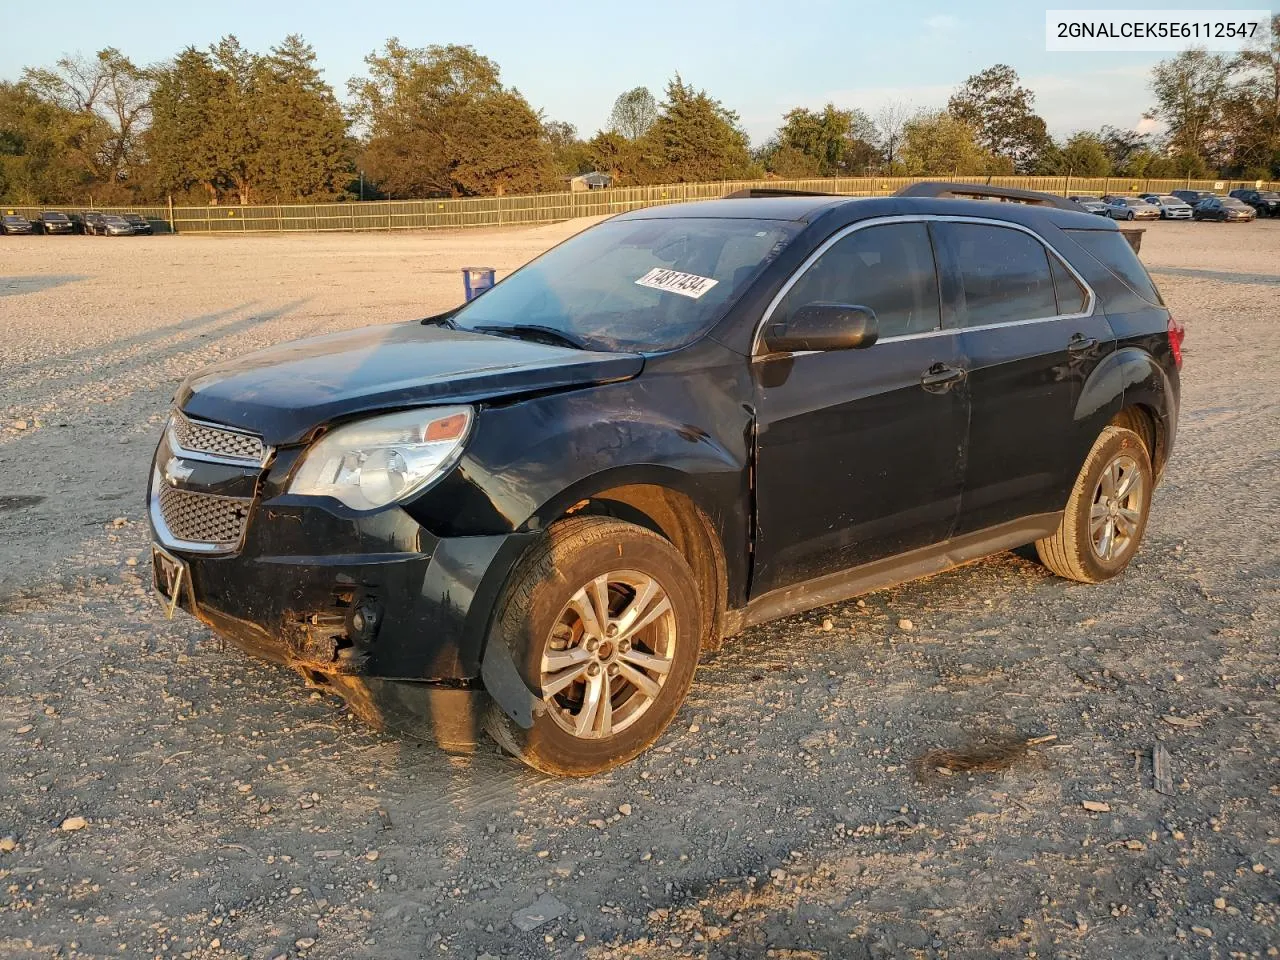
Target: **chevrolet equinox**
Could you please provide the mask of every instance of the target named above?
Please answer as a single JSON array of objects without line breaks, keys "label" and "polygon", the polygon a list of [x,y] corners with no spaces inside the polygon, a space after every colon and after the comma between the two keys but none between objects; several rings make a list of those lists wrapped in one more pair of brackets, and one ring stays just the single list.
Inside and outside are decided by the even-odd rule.
[{"label": "chevrolet equinox", "polygon": [[367,721],[462,748],[486,728],[502,747],[543,772],[584,776],[628,761],[656,741],[681,706],[701,656],[751,626],[1029,544],[1055,575],[1092,584],[1120,574],[1137,551],[1176,432],[1183,332],[1116,224],[1047,194],[933,183],[886,198],[754,194],[628,212],[575,235],[464,305],[442,315],[291,342],[199,371],[182,383],[154,459],[148,497],[156,585],[169,607],[185,610],[245,650],[286,664],[340,694]]}]

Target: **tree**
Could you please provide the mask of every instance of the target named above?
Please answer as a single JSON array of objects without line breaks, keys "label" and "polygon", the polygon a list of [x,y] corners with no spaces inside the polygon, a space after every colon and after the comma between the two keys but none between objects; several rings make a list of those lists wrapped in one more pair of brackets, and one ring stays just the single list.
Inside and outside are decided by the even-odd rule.
[{"label": "tree", "polygon": [[629,140],[636,141],[646,134],[658,116],[658,106],[652,93],[644,86],[638,86],[618,96],[612,109],[610,121],[610,130]]},{"label": "tree", "polygon": [[992,174],[1008,169],[1008,160],[1000,162],[977,143],[975,132],[969,125],[947,112],[924,112],[916,115],[904,125],[901,153],[902,161],[907,174],[913,176]]},{"label": "tree", "polygon": [[190,47],[178,54],[173,62],[156,70],[156,82],[152,97],[152,124],[145,137],[154,180],[160,189],[182,194],[193,187],[200,187],[211,202],[216,200],[222,181],[221,160],[223,146],[218,140],[215,112],[223,102],[226,91],[227,79],[215,66],[209,54]]},{"label": "tree", "polygon": [[1003,64],[998,64],[968,78],[948,102],[947,110],[953,117],[967,124],[974,130],[977,144],[992,154],[1010,159],[1015,169],[1021,172],[1034,168],[1039,154],[1047,141],[1046,124],[1033,110],[1035,96],[1030,90],[1019,85],[1019,76],[1013,68]]},{"label": "tree", "polygon": [[68,140],[79,128],[81,116],[41,97],[26,83],[0,82],[0,199],[13,203],[55,203],[78,199],[95,187],[92,175],[72,153]]},{"label": "tree", "polygon": [[690,182],[745,178],[753,172],[747,136],[738,124],[738,116],[706,93],[686,84],[678,74],[667,86],[665,100],[657,117],[640,142],[642,161],[665,181]]},{"label": "tree", "polygon": [[[779,168],[779,162],[791,169],[811,167],[818,176],[837,176],[863,172],[878,159],[879,151],[874,143],[875,133],[870,119],[860,109],[840,110],[829,102],[821,112],[797,107],[784,115],[784,122],[761,156],[767,169],[784,176],[797,174],[784,174]],[[809,159],[809,163],[801,163],[794,154],[799,154]]]},{"label": "tree", "polygon": [[257,63],[252,91],[258,127],[254,177],[262,197],[284,202],[333,199],[342,195],[352,166],[346,138],[346,118],[331,88],[324,81],[315,65],[316,53],[300,36],[292,35]]},{"label": "tree", "polygon": [[1229,90],[1229,62],[1226,56],[1192,48],[1160,62],[1152,70],[1151,87],[1157,102],[1147,116],[1163,121],[1168,127],[1168,143],[1171,154],[1181,157],[1188,164],[1194,156],[1209,160],[1211,145],[1222,126],[1223,109]]},{"label": "tree", "polygon": [[516,90],[502,86],[497,65],[470,47],[454,45],[409,49],[392,37],[381,52],[366,57],[370,75],[348,83],[357,119],[366,128],[365,166],[387,194],[405,197],[536,191],[554,184],[552,154],[539,117]]},{"label": "tree", "polygon": [[576,129],[573,124],[561,121],[543,121],[543,138],[550,150],[556,173],[561,176],[572,176],[588,172],[592,169],[588,154],[587,145],[579,137]]},{"label": "tree", "polygon": [[1057,154],[1056,169],[1050,170],[1052,174],[1082,177],[1108,177],[1112,171],[1112,162],[1105,145],[1098,135],[1090,132],[1078,132],[1069,138]]},{"label": "tree", "polygon": [[1272,17],[1271,29],[1266,40],[1254,41],[1237,56],[1233,64],[1239,82],[1224,104],[1224,128],[1235,132],[1236,138],[1232,155],[1232,164],[1240,173],[1253,172],[1255,179],[1267,179],[1280,175],[1280,13]]},{"label": "tree", "polygon": [[53,69],[29,68],[23,71],[23,80],[35,94],[60,108],[67,123],[65,148],[70,150],[97,185],[110,190],[123,186],[135,172],[135,166],[141,161],[140,136],[146,124],[150,105],[151,79],[149,73],[135,65],[116,48],[105,48],[91,58],[79,56],[61,58]]},{"label": "tree", "polygon": [[1151,137],[1131,129],[1119,128],[1105,124],[1096,135],[1106,151],[1114,172],[1121,176],[1131,176],[1130,167],[1136,155],[1151,152]]},{"label": "tree", "polygon": [[877,113],[874,122],[877,141],[881,147],[883,162],[886,169],[890,169],[897,160],[904,126],[913,113],[907,102],[895,100],[884,105]]}]

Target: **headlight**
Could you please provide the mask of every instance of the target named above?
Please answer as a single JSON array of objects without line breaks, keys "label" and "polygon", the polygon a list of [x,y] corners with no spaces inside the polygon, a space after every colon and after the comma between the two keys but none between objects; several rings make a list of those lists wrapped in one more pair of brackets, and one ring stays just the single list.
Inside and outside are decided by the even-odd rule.
[{"label": "headlight", "polygon": [[465,406],[426,408],[366,419],[336,429],[321,438],[307,450],[288,490],[294,494],[333,497],[355,510],[370,510],[409,496],[446,471],[459,459],[473,419],[472,408]]}]

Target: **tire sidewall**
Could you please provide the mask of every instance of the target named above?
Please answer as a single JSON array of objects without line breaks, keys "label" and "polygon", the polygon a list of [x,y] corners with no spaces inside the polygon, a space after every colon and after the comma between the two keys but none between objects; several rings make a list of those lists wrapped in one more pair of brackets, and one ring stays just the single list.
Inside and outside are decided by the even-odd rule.
[{"label": "tire sidewall", "polygon": [[530,600],[519,619],[518,636],[509,638],[517,667],[531,689],[540,690],[542,653],[553,626],[573,594],[593,578],[610,570],[631,569],[655,578],[669,597],[676,622],[677,639],[674,662],[657,698],[636,721],[615,736],[599,740],[578,738],[562,729],[547,711],[535,715],[532,729],[513,731],[528,759],[548,773],[584,776],[625,763],[646,749],[668,726],[682,704],[697,666],[703,630],[701,608],[692,574],[683,558],[669,543],[639,528],[634,536],[623,534],[612,541],[592,543],[557,557],[555,575],[533,585]]}]

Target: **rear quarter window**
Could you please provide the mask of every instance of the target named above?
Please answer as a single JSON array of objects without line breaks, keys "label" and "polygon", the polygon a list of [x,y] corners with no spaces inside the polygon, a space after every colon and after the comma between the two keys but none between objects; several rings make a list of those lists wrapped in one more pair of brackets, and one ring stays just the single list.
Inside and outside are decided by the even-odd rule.
[{"label": "rear quarter window", "polygon": [[1064,232],[1144,300],[1154,304],[1165,305],[1148,273],[1127,241],[1119,231],[1065,230]]}]

